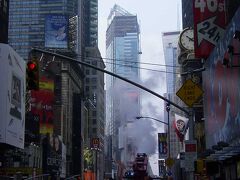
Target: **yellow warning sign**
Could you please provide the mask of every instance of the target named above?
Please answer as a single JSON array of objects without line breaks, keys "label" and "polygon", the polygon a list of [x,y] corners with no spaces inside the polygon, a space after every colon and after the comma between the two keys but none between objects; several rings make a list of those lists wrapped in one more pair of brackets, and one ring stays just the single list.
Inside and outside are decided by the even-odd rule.
[{"label": "yellow warning sign", "polygon": [[184,103],[190,107],[192,107],[195,102],[202,96],[203,92],[203,90],[196,84],[190,79],[189,79],[187,80],[186,80],[184,84],[182,86],[178,91],[176,94]]}]

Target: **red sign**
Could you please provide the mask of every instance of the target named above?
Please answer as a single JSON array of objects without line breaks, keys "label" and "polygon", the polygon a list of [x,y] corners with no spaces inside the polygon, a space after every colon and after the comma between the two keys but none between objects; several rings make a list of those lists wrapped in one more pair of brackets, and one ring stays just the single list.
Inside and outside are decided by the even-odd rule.
[{"label": "red sign", "polygon": [[208,57],[213,49],[221,38],[223,37],[227,23],[226,13],[225,9],[225,0],[193,0],[194,20],[194,32],[195,42],[194,40],[195,56],[198,58],[208,58]]},{"label": "red sign", "polygon": [[197,151],[196,144],[185,144],[185,152],[196,152]]},{"label": "red sign", "polygon": [[92,138],[91,148],[95,149],[99,149],[100,147],[100,139],[98,138]]},{"label": "red sign", "polygon": [[[51,90],[47,90],[40,87],[40,90],[38,91],[31,91],[31,111],[34,115],[38,115],[39,116],[40,124],[40,133],[42,134],[53,133],[53,123],[54,117],[53,112],[54,96],[54,92]],[[53,87],[53,81],[44,79],[46,80],[42,81],[44,80],[40,80],[40,84],[44,84],[42,83],[49,84],[47,85]]]}]

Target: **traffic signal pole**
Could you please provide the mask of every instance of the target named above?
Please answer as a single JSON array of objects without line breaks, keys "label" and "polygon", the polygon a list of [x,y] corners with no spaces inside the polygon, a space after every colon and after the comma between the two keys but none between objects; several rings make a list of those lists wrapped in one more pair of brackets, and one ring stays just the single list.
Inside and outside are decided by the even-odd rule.
[{"label": "traffic signal pole", "polygon": [[[165,101],[169,106],[171,105],[175,107],[183,112],[188,116],[189,120],[189,125],[188,123],[189,129],[189,140],[193,140],[194,139],[193,126],[194,116],[193,110],[187,111],[187,110],[171,101],[155,92],[137,83],[123,77],[111,72],[100,68],[89,64],[64,55],[58,53],[45,50],[37,48],[32,48],[32,53],[36,52],[48,54],[57,57],[62,58],[62,60],[69,62],[77,63],[90,68],[100,71],[107,74],[115,77],[131,84],[150,93],[151,94]],[[193,172],[190,172],[190,175],[189,180],[192,180],[193,178]]]},{"label": "traffic signal pole", "polygon": [[172,105],[185,113],[189,116],[190,113],[187,110],[171,101],[155,92],[137,83],[123,77],[111,72],[100,68],[89,64],[81,61],[79,61],[73,58],[57,53],[41,49],[37,48],[32,48],[32,51],[48,54],[57,57],[62,58],[62,60],[69,62],[77,63],[87,67],[92,68],[97,70],[115,77],[131,84],[139,88],[144,90],[157,97],[163,100],[171,105]]}]

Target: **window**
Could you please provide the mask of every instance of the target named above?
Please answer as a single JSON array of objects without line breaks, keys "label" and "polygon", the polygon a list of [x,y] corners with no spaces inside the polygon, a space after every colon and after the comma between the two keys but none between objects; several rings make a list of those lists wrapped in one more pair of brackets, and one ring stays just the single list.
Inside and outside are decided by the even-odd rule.
[{"label": "window", "polygon": [[92,75],[96,75],[97,74],[97,70],[96,69],[92,69]]},{"label": "window", "polygon": [[88,68],[86,71],[86,75],[89,75],[90,72]]},{"label": "window", "polygon": [[97,112],[96,111],[92,111],[92,115],[95,116],[97,115]]},{"label": "window", "polygon": [[97,128],[92,128],[92,132],[95,133],[97,132]]},{"label": "window", "polygon": [[86,86],[85,89],[87,91],[89,91],[89,86]]},{"label": "window", "polygon": [[91,82],[92,80],[92,83],[96,83],[97,82],[97,78],[92,78]]}]

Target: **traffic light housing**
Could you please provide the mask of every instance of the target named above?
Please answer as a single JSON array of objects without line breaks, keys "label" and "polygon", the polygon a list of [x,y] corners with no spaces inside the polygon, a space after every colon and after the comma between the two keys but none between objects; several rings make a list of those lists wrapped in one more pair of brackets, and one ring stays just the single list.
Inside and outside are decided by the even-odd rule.
[{"label": "traffic light housing", "polygon": [[31,60],[27,62],[26,73],[27,90],[39,90],[39,65],[37,60]]}]

